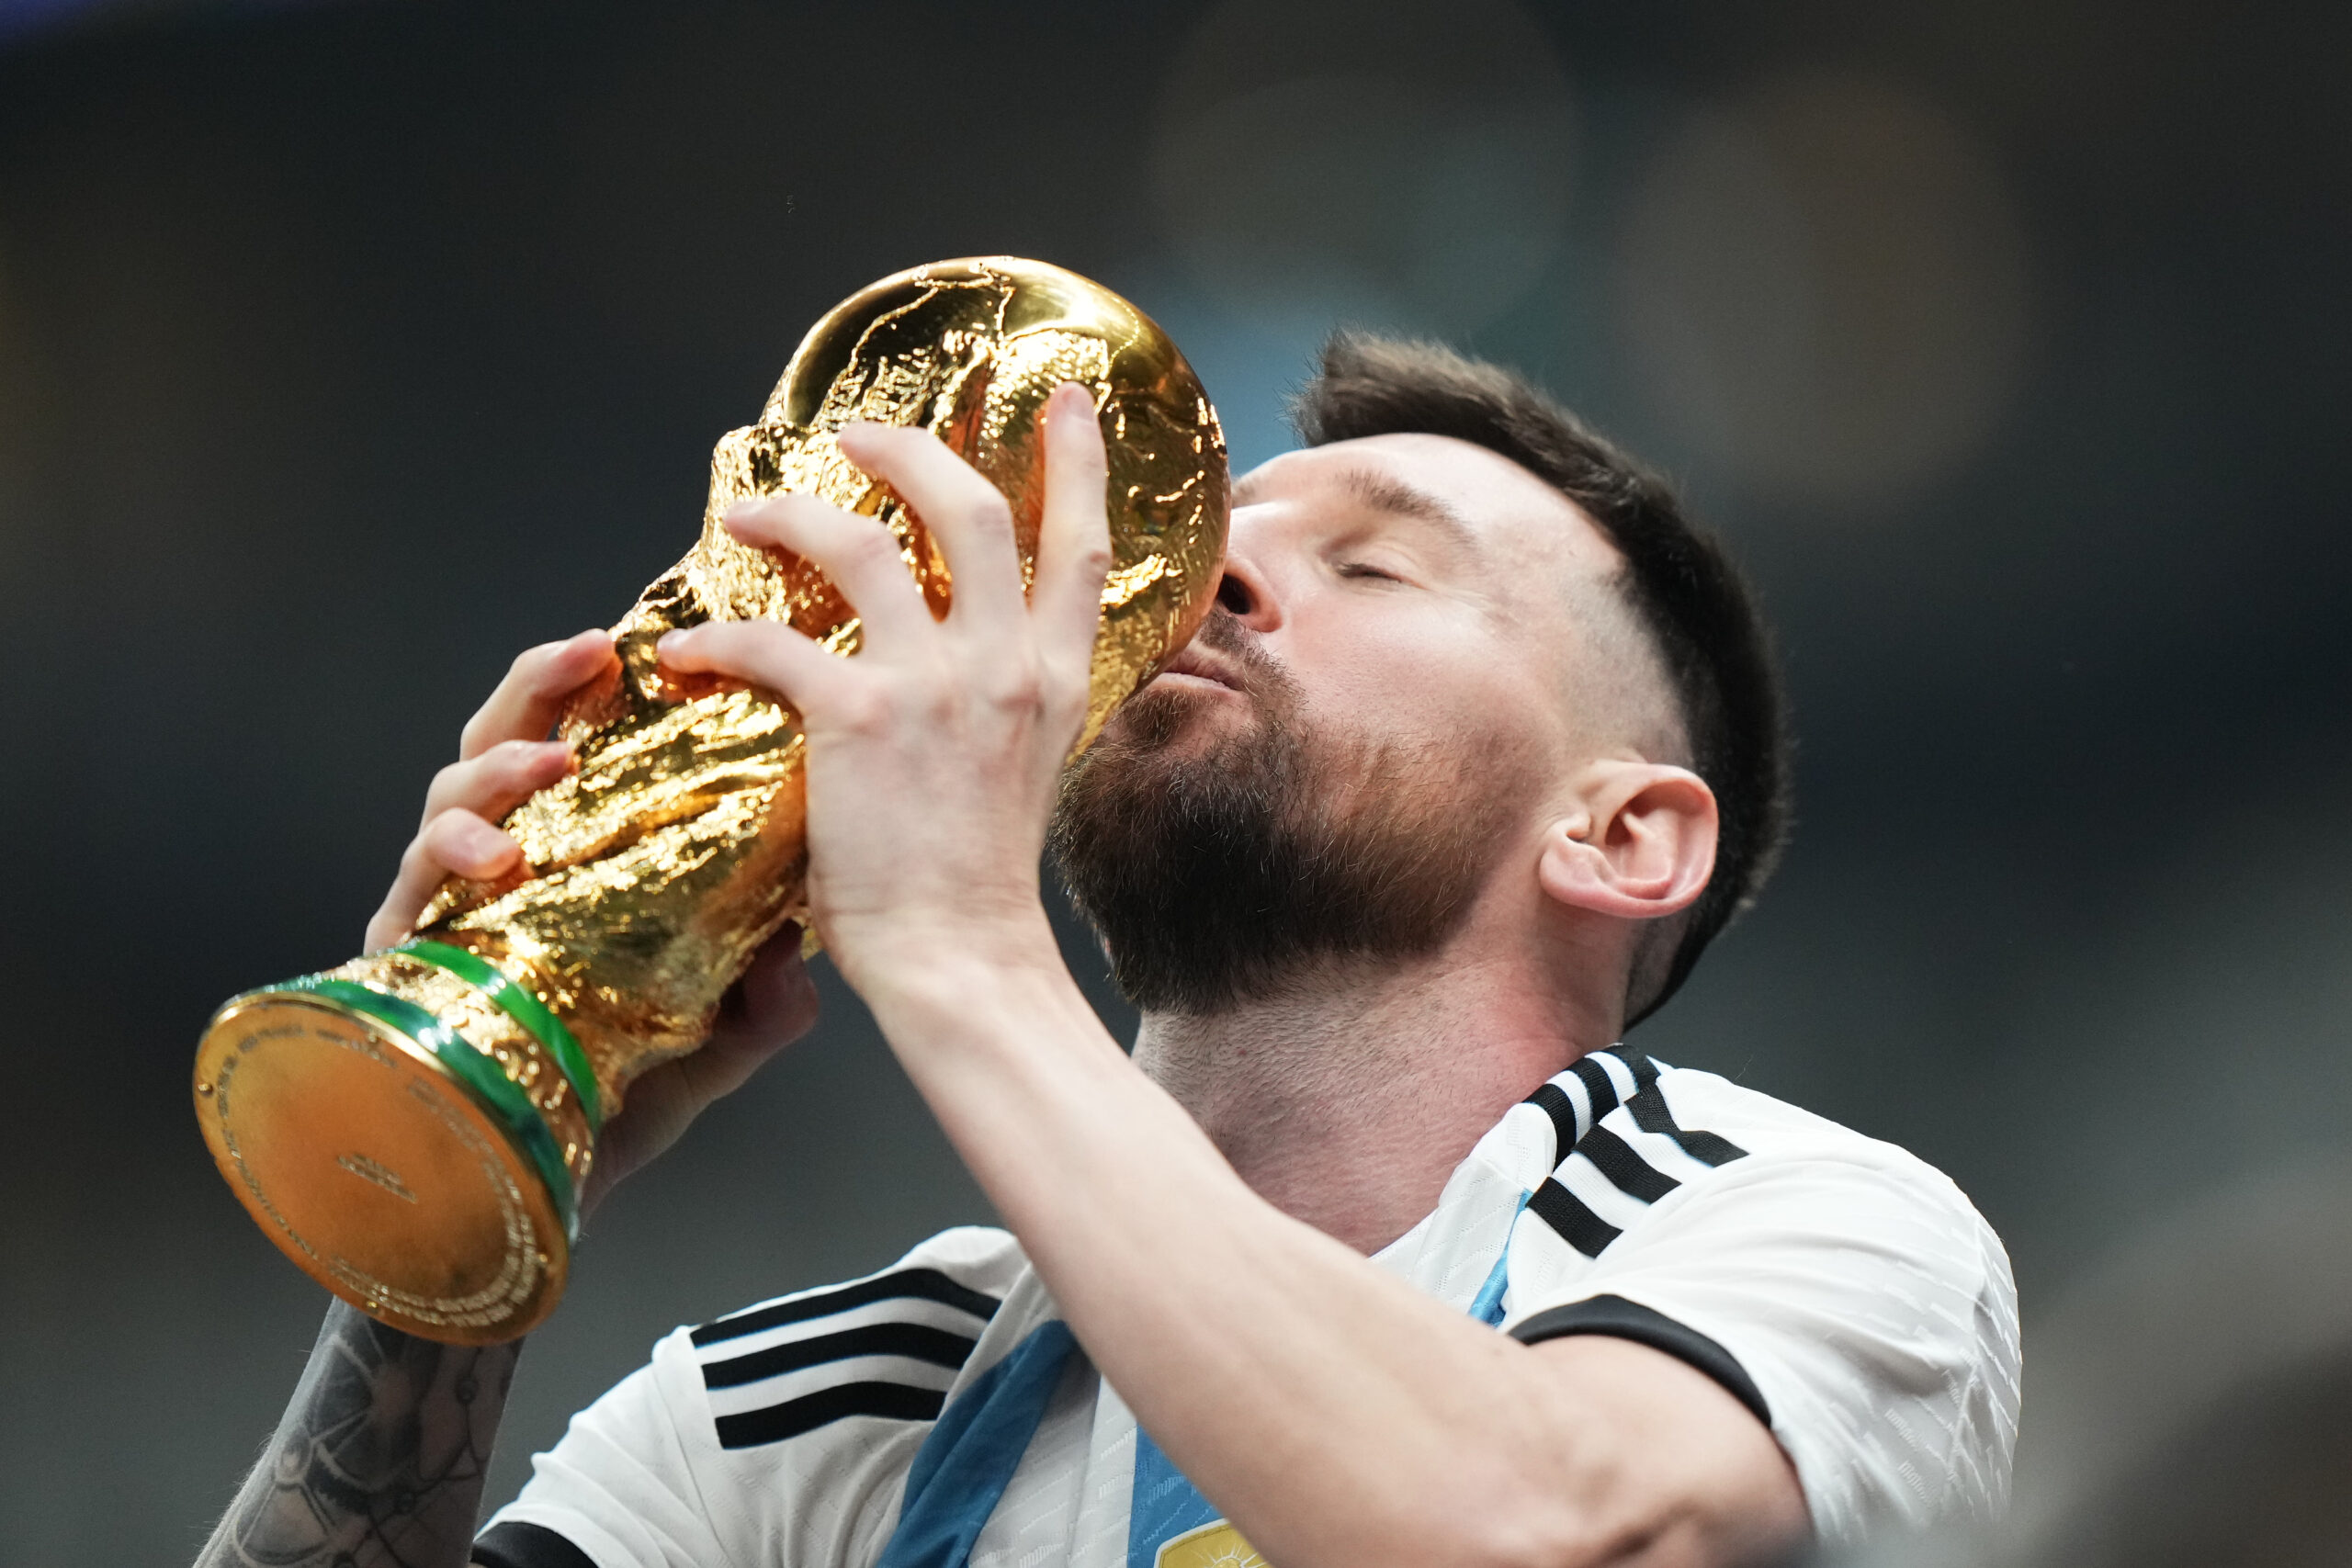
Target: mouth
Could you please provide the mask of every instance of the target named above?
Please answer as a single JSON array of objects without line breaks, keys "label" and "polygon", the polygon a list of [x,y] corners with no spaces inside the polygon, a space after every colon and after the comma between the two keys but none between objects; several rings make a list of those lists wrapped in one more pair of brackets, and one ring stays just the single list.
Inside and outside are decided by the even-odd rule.
[{"label": "mouth", "polygon": [[1239,679],[1221,660],[1194,643],[1182,649],[1164,667],[1158,679],[1215,686],[1239,694],[1243,691]]}]

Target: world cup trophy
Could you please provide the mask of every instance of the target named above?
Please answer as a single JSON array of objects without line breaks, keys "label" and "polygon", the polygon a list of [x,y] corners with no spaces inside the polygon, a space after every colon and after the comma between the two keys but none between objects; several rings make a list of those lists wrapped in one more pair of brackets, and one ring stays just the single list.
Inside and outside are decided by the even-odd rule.
[{"label": "world cup trophy", "polygon": [[664,672],[654,651],[662,633],[708,620],[784,620],[845,657],[856,651],[860,623],[831,583],[801,558],[738,542],[720,522],[732,502],[788,491],[810,494],[886,523],[935,614],[953,593],[947,565],[918,515],[841,455],[837,433],[854,420],[929,429],[1000,488],[1011,502],[1024,573],[1033,569],[1042,503],[1042,407],[1065,380],[1091,389],[1107,446],[1113,568],[1104,590],[1082,745],[1198,626],[1216,586],[1227,507],[1226,451],[1216,418],[1189,365],[1154,322],[1099,284],[1037,262],[992,256],[938,263],[883,279],[834,308],[805,337],[757,422],[717,445],[701,538],[614,629],[617,667],[571,701],[559,724],[578,765],[507,816],[524,863],[494,884],[452,878],[438,890],[412,940],[325,972],[239,995],[214,1014],[198,1051],[194,1093],[203,1133],[222,1174],[266,1234],[321,1284],[384,1323],[435,1340],[486,1344],[527,1333],[560,1298],[597,1134],[639,1073],[703,1042],[723,994],[784,922],[805,918],[804,735],[790,705],[741,683]]}]

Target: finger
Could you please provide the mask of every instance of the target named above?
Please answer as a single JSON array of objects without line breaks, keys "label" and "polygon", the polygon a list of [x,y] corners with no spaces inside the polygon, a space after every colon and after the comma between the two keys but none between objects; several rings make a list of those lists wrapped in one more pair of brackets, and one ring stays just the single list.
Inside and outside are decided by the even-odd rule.
[{"label": "finger", "polygon": [[629,1085],[626,1108],[599,1135],[596,1157],[580,1203],[583,1213],[595,1206],[613,1185],[668,1148],[713,1100],[734,1091],[785,1046],[803,1035],[815,1021],[819,998],[799,956],[801,932],[789,924],[768,942],[723,1002],[718,1027],[702,1048],[651,1068]]},{"label": "finger", "polygon": [[615,660],[609,633],[594,628],[564,640],[537,646],[518,656],[496,689],[467,724],[461,735],[460,758],[471,758],[507,739],[544,740],[567,698]]},{"label": "finger", "polygon": [[1011,625],[1022,611],[1023,588],[1010,506],[1002,492],[929,432],[898,426],[857,423],[844,428],[840,437],[842,451],[865,470],[892,486],[935,537],[955,584],[953,617],[977,626]]},{"label": "finger", "polygon": [[707,672],[731,676],[780,695],[806,715],[814,707],[820,708],[844,680],[854,679],[849,660],[827,651],[798,630],[774,621],[712,622],[664,635],[656,647],[662,664],[684,673]]},{"label": "finger", "polygon": [[707,1045],[698,1055],[727,1061],[721,1078],[729,1089],[776,1050],[805,1035],[816,1021],[820,998],[802,957],[802,932],[797,925],[787,925],[765,943],[723,1001],[718,1023]]},{"label": "finger", "polygon": [[1101,613],[1102,592],[1113,560],[1107,522],[1107,457],[1091,395],[1080,384],[1064,383],[1048,402],[1045,423],[1046,492],[1030,611],[1050,649],[1077,649],[1089,664]]},{"label": "finger", "polygon": [[804,557],[826,574],[857,612],[865,625],[868,641],[903,636],[932,622],[922,593],[905,565],[899,539],[883,525],[808,496],[788,494],[734,503],[724,517],[729,532],[748,544],[781,547]]},{"label": "finger", "polygon": [[406,848],[393,886],[368,929],[366,945],[371,951],[397,942],[412,931],[419,916],[443,882],[452,874],[490,882],[514,869],[522,861],[522,850],[509,835],[472,812],[454,808],[433,818]]},{"label": "finger", "polygon": [[469,760],[450,764],[438,772],[429,787],[420,822],[428,823],[450,809],[465,809],[487,819],[500,819],[534,793],[563,778],[571,770],[574,760],[568,742],[517,740],[501,742]]}]

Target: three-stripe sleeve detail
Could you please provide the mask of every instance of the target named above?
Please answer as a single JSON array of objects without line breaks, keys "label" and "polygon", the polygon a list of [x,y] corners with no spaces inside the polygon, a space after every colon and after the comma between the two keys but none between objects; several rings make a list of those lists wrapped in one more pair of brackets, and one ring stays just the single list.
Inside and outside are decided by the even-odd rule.
[{"label": "three-stripe sleeve detail", "polygon": [[984,1321],[994,1315],[997,1299],[973,1290],[934,1269],[919,1268],[881,1275],[830,1290],[793,1297],[732,1314],[692,1330],[691,1340],[698,1348],[786,1325],[833,1315],[856,1306],[893,1299],[924,1299],[959,1309]]},{"label": "three-stripe sleeve detail", "polygon": [[854,1416],[927,1422],[938,1416],[949,1389],[1000,1303],[933,1269],[912,1269],[752,1308],[690,1332],[719,1442],[729,1450],[776,1443]]},{"label": "three-stripe sleeve detail", "polygon": [[976,1347],[976,1339],[922,1324],[883,1323],[780,1344],[752,1353],[703,1364],[706,1389],[737,1386],[853,1357],[895,1355],[959,1371]]},{"label": "three-stripe sleeve detail", "polygon": [[[1556,1149],[1566,1150],[1554,1171],[1530,1196],[1526,1207],[1578,1253],[1595,1258],[1623,1233],[1623,1226],[1596,1211],[1595,1202],[1618,1213],[1620,1199],[1647,1207],[1679,1189],[1683,1179],[1661,1168],[1625,1134],[1633,1132],[1662,1137],[1699,1164],[1713,1168],[1744,1156],[1746,1151],[1716,1134],[1677,1125],[1659,1083],[1659,1068],[1646,1055],[1591,1053],[1539,1089],[1528,1102],[1541,1109],[1555,1127]],[[1590,1202],[1574,1189],[1586,1184]],[[1622,1086],[1613,1066],[1631,1081]],[[1606,1189],[1588,1186],[1597,1177]],[[1617,1118],[1619,1131],[1603,1123]]]},{"label": "three-stripe sleeve detail", "polygon": [[1573,1247],[1588,1257],[1596,1257],[1623,1232],[1601,1218],[1555,1179],[1546,1179],[1529,1198],[1527,1207]]},{"label": "three-stripe sleeve detail", "polygon": [[1676,1124],[1657,1083],[1658,1068],[1647,1056],[1634,1057],[1634,1068],[1639,1090],[1625,1107],[1641,1130],[1668,1137],[1694,1158],[1710,1167],[1717,1167],[1744,1156],[1747,1151],[1709,1131],[1682,1129]]}]

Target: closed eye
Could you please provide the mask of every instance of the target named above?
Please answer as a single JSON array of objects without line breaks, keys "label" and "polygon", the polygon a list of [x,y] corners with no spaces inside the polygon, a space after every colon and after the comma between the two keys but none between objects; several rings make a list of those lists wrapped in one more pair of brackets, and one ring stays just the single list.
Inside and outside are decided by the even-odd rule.
[{"label": "closed eye", "polygon": [[1376,580],[1401,583],[1404,580],[1386,570],[1361,562],[1340,562],[1336,568],[1337,574],[1344,579]]}]

